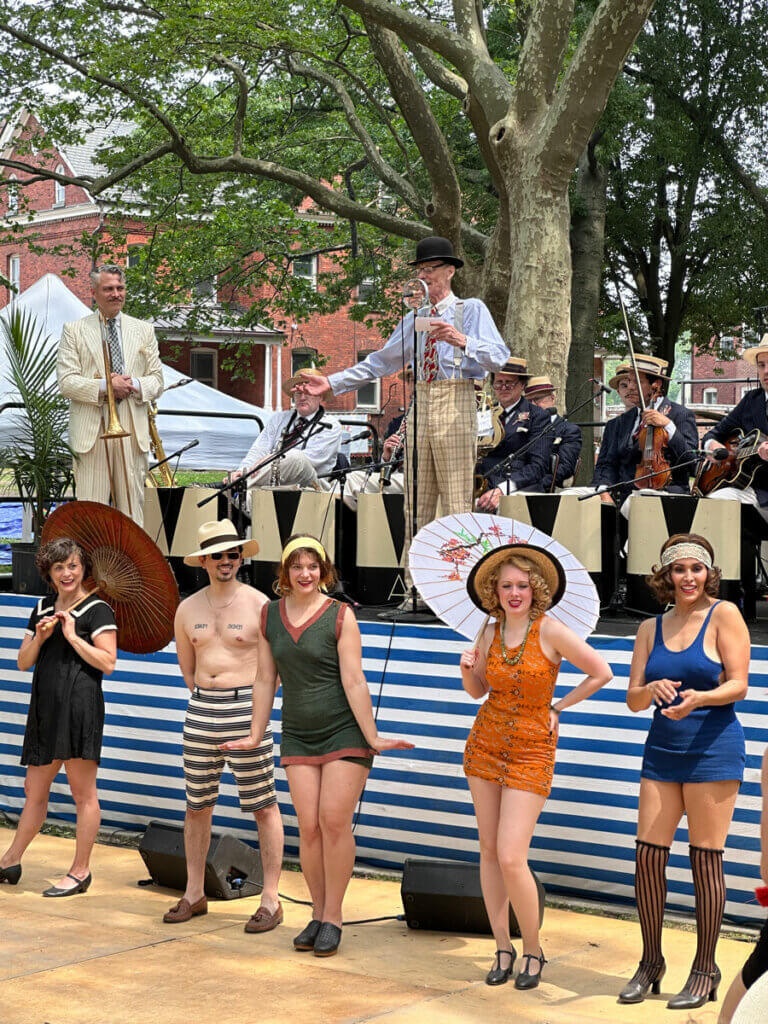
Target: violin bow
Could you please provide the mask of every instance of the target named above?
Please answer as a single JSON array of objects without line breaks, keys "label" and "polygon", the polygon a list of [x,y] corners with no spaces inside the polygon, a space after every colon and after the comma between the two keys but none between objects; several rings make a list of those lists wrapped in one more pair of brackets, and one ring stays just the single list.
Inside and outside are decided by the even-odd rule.
[{"label": "violin bow", "polygon": [[639,378],[639,374],[636,363],[632,337],[625,306],[623,301],[618,283],[614,281],[621,309],[629,348],[630,359],[634,374],[638,392],[640,409],[644,412],[646,408],[644,397]]}]

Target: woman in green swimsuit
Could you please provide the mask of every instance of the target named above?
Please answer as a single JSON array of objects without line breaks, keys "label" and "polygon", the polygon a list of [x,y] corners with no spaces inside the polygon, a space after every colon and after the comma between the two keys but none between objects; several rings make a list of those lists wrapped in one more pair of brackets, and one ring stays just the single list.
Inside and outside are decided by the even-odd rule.
[{"label": "woman in green swimsuit", "polygon": [[342,901],[354,867],[355,845],[351,819],[376,753],[396,749],[413,749],[413,743],[378,736],[369,691],[363,672],[360,631],[351,608],[328,597],[325,591],[336,582],[335,570],[319,540],[307,535],[290,538],[284,547],[276,587],[281,600],[264,605],[261,631],[267,642],[260,653],[258,679],[255,685],[251,736],[221,746],[225,749],[246,749],[259,744],[271,712],[278,675],[282,686],[282,729],[280,754],[298,821],[301,865],[313,902],[312,920],[294,940],[294,949],[325,957],[336,953],[341,939]]}]

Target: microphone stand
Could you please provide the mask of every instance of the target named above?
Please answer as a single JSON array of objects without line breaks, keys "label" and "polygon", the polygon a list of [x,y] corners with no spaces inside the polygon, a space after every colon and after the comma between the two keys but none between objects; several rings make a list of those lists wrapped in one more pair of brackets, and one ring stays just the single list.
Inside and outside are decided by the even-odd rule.
[{"label": "microphone stand", "polygon": [[[496,475],[499,471],[505,475],[499,486],[500,487],[510,482],[508,473],[515,461],[528,452],[541,438],[555,429],[557,423],[551,420],[541,431],[515,452],[507,456],[489,471]],[[562,419],[567,420],[578,411],[594,401],[597,396],[593,394],[578,405],[562,414]]]},{"label": "microphone stand", "polygon": [[200,444],[199,439],[196,439],[157,462],[153,465],[148,467],[147,473],[152,472],[172,459],[179,457],[187,451]]}]

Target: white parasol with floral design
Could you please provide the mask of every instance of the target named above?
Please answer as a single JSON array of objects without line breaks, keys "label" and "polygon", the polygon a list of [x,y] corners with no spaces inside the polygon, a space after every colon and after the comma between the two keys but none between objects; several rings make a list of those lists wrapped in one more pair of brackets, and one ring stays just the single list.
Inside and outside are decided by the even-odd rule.
[{"label": "white parasol with floral design", "polygon": [[561,621],[584,639],[591,634],[599,618],[599,597],[595,586],[584,566],[559,542],[531,525],[489,514],[470,512],[439,518],[422,528],[412,542],[409,554],[409,566],[415,584],[422,597],[437,616],[463,636],[474,639],[488,618],[473,589],[473,570],[498,549],[526,545],[531,556],[549,566],[557,585],[549,588],[553,591],[553,602],[547,614]]}]

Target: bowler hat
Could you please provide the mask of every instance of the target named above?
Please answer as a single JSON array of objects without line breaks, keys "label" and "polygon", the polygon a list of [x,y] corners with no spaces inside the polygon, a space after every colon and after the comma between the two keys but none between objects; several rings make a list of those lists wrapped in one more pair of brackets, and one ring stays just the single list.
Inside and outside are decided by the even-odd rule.
[{"label": "bowler hat", "polygon": [[464,266],[464,261],[455,256],[452,243],[446,238],[438,236],[431,236],[418,241],[416,249],[416,258],[409,262],[409,266],[416,266],[421,263],[434,260],[440,260],[457,268]]}]

